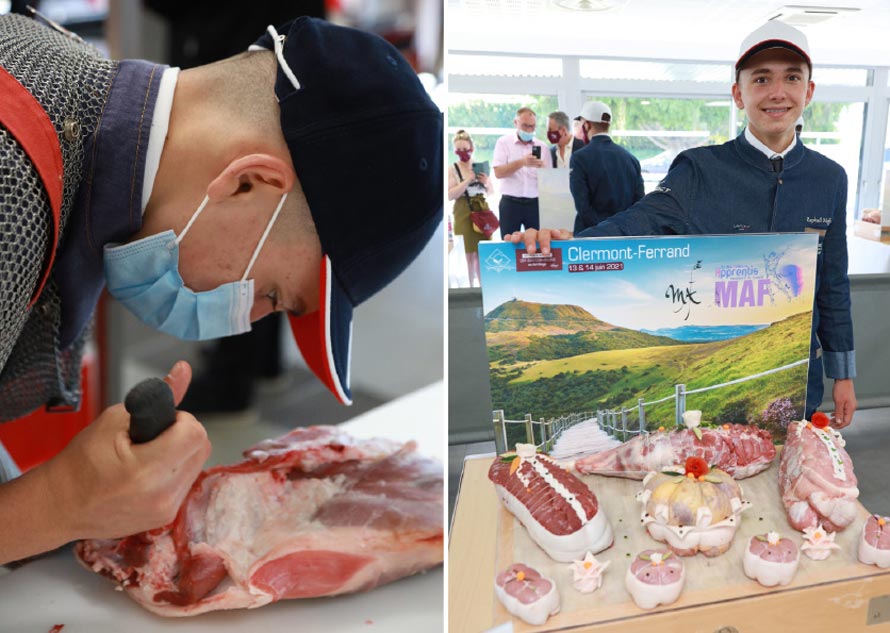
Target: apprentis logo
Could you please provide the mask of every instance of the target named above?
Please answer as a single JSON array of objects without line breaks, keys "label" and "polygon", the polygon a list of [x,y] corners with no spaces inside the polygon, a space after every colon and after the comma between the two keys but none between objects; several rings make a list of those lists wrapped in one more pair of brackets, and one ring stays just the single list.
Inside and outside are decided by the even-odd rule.
[{"label": "apprentis logo", "polygon": [[486,270],[500,272],[511,269],[513,267],[513,263],[510,257],[500,249],[495,249],[485,260]]},{"label": "apprentis logo", "polygon": [[778,298],[783,297],[788,301],[800,296],[804,288],[804,271],[799,265],[791,264],[780,265],[782,254],[770,253],[764,260],[764,268],[762,272],[757,266],[747,265],[724,265],[716,269],[716,279],[714,283],[715,305],[722,308],[745,308],[762,307],[768,303],[774,306]]}]

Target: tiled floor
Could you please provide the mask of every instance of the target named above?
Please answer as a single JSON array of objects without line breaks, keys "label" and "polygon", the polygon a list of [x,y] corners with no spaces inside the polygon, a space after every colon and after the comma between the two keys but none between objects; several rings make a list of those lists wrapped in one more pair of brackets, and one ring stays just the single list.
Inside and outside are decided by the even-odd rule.
[{"label": "tiled floor", "polygon": [[[847,450],[853,461],[860,491],[859,501],[871,512],[890,516],[890,454],[890,408],[859,410],[855,415],[853,423],[843,431]],[[449,503],[449,517],[453,517],[454,506],[458,492],[463,462],[466,456],[489,453],[493,454],[495,450],[494,441],[480,443],[453,445],[449,447],[448,479]]]}]

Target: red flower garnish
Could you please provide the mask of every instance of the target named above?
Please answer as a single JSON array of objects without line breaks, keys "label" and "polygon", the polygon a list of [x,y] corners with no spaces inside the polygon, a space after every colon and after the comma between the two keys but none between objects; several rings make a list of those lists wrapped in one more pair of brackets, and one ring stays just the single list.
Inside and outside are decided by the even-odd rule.
[{"label": "red flower garnish", "polygon": [[710,469],[708,464],[702,457],[692,456],[687,458],[685,465],[685,474],[691,474],[697,478],[706,475]]},{"label": "red flower garnish", "polygon": [[817,428],[823,429],[828,427],[830,422],[829,416],[824,413],[820,412],[815,412],[811,418],[811,423]]}]

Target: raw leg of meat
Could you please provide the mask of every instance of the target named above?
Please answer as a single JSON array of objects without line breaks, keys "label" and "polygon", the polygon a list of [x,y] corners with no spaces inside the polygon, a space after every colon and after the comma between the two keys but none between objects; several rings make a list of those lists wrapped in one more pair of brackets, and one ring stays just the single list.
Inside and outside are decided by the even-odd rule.
[{"label": "raw leg of meat", "polygon": [[237,465],[213,467],[199,475],[173,523],[163,528],[119,539],[87,540],[77,544],[75,554],[87,568],[117,580],[130,596],[148,610],[167,616],[184,616],[222,609],[258,607],[284,598],[305,598],[363,591],[437,565],[443,560],[443,478],[440,464],[417,455],[413,441],[403,445],[385,440],[357,440],[333,427],[301,427],[278,439],[264,441],[243,453],[247,459]]},{"label": "raw leg of meat", "polygon": [[702,440],[698,439],[692,430],[684,429],[665,432],[659,431],[639,436],[615,448],[578,459],[574,466],[580,473],[622,477],[641,480],[651,471],[659,471],[665,466],[684,464],[688,457],[695,456],[703,458],[708,464],[726,472],[736,479],[750,477],[766,469],[775,457],[776,451],[769,432],[755,426],[731,424],[716,428],[701,428]]},{"label": "raw leg of meat", "polygon": [[819,429],[805,421],[791,423],[788,428],[785,445],[780,460],[778,479],[781,496],[791,526],[800,531],[822,524],[826,530],[833,532],[842,530],[855,520],[859,510],[857,500],[859,493],[851,459],[844,449],[844,441],[840,434],[832,428]]}]

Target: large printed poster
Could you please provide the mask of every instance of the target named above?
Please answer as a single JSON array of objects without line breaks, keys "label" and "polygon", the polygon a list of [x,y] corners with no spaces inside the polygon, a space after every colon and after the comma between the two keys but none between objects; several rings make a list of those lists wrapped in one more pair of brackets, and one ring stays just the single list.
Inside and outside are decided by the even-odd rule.
[{"label": "large printed poster", "polygon": [[547,418],[588,411],[621,411],[636,424],[641,410],[648,429],[675,425],[679,399],[684,409],[701,409],[705,420],[717,423],[749,423],[763,426],[781,438],[788,421],[802,418],[805,401],[818,236],[814,234],[766,234],[762,235],[607,238],[554,242],[550,256],[532,255],[509,243],[480,243],[485,328],[494,409],[503,409],[508,419]]}]

